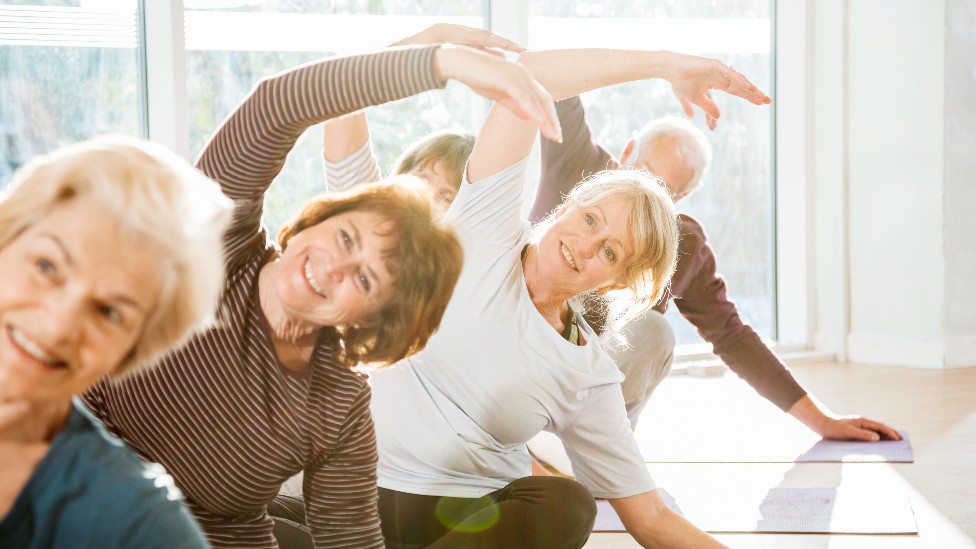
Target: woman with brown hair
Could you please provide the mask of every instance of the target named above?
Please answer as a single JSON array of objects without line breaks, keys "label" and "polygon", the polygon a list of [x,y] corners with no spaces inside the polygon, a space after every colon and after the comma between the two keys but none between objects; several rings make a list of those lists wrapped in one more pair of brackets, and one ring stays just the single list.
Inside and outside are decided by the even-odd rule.
[{"label": "woman with brown hair", "polygon": [[357,364],[387,365],[423,348],[439,323],[461,267],[462,253],[453,230],[439,221],[428,189],[410,181],[390,181],[313,199],[279,234],[279,243],[271,242],[260,222],[264,195],[283,165],[288,152],[306,128],[330,118],[441,86],[450,77],[510,106],[541,125],[550,136],[557,136],[551,99],[522,67],[467,48],[434,46],[391,50],[310,63],[262,80],[220,126],[196,162],[200,170],[216,180],[237,205],[235,219],[224,240],[228,278],[218,313],[219,324],[167,357],[153,373],[112,384],[104,382],[86,395],[86,402],[111,430],[147,459],[163,463],[172,474],[213,546],[276,547],[267,506],[285,480],[303,470],[307,521],[316,547],[382,547],[375,487],[376,446],[369,410],[370,392],[363,375],[350,369]]}]

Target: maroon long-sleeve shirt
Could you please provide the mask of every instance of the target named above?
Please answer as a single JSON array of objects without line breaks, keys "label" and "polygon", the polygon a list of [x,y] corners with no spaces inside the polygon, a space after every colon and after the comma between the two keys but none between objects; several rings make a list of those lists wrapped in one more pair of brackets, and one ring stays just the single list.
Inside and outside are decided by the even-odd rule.
[{"label": "maroon long-sleeve shirt", "polygon": [[[806,394],[780,359],[765,345],[752,327],[741,319],[733,302],[729,299],[725,280],[717,271],[716,258],[701,224],[689,215],[681,213],[678,263],[671,281],[669,293],[654,308],[663,314],[672,298],[679,312],[694,325],[702,337],[713,345],[713,351],[738,375],[745,380],[761,395],[785,411]],[[594,142],[580,98],[576,97],[556,103],[564,140],[561,144],[542,139],[542,175],[531,217],[534,223],[544,218],[580,180],[600,170],[617,168],[620,164],[611,154]]]}]

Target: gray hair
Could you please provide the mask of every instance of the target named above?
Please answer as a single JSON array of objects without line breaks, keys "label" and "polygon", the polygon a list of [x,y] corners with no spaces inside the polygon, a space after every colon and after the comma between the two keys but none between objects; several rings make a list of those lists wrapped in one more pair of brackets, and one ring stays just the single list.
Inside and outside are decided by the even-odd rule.
[{"label": "gray hair", "polygon": [[708,139],[703,132],[687,120],[674,116],[665,116],[648,122],[642,129],[637,132],[633,149],[628,157],[620,160],[627,165],[634,165],[650,144],[655,140],[662,137],[674,137],[676,144],[674,154],[692,172],[692,176],[681,191],[686,195],[700,188],[703,182],[703,177],[712,158],[712,147]]}]

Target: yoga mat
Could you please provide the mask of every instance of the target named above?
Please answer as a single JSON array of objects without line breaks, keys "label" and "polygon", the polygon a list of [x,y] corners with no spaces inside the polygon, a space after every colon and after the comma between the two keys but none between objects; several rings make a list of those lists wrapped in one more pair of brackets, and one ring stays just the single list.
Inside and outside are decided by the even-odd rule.
[{"label": "yoga mat", "polygon": [[[868,493],[861,491],[840,491],[835,488],[772,488],[758,506],[745,504],[749,502],[735,501],[736,497],[721,497],[700,502],[684,502],[685,518],[704,530],[713,533],[786,533],[809,534],[917,534],[918,530],[910,502],[905,495],[883,491]],[[609,501],[597,500],[598,513],[593,532],[612,532],[625,531]]]},{"label": "yoga mat", "polygon": [[796,458],[795,462],[820,462],[913,463],[913,452],[907,432],[899,431],[903,438],[901,441],[858,442],[825,440],[820,440],[808,450]]},{"label": "yoga mat", "polygon": [[718,443],[712,445],[700,441],[684,446],[685,441],[680,441],[669,448],[645,451],[645,458],[648,463],[772,463],[817,462],[882,463],[913,463],[913,452],[907,432],[899,431],[904,438],[900,441],[858,442],[846,441],[818,440],[812,444],[808,441],[800,443],[794,439],[748,440],[735,444],[725,440],[721,447]]},{"label": "yoga mat", "polygon": [[[608,501],[604,499],[597,499],[597,516],[592,531],[595,532],[621,532],[625,530],[618,516]],[[684,515],[675,500],[669,493],[662,489],[658,488],[658,492],[665,504],[673,511],[679,515]]]}]

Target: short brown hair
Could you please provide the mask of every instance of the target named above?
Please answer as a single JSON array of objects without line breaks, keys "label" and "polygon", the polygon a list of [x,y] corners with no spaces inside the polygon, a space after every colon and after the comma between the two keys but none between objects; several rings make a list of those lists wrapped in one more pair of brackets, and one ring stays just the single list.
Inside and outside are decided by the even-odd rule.
[{"label": "short brown hair", "polygon": [[392,226],[386,234],[398,241],[384,252],[387,267],[394,279],[394,297],[377,312],[359,323],[336,327],[341,339],[340,361],[350,367],[362,363],[372,366],[386,366],[421,350],[438,327],[462,268],[463,252],[454,230],[442,220],[434,205],[433,193],[427,185],[414,176],[396,176],[381,182],[363,185],[344,192],[324,194],[310,200],[296,217],[281,228],[278,234],[278,242],[284,250],[290,239],[302,231],[333,216],[352,211],[374,212],[389,221]]},{"label": "short brown hair", "polygon": [[461,181],[466,163],[474,147],[475,139],[473,135],[448,130],[432,133],[410,145],[395,162],[393,170],[394,174],[408,174],[415,170],[420,170],[440,161],[444,162],[447,172],[444,176],[456,189],[460,187]]}]

